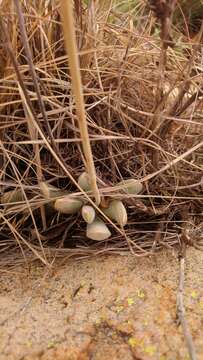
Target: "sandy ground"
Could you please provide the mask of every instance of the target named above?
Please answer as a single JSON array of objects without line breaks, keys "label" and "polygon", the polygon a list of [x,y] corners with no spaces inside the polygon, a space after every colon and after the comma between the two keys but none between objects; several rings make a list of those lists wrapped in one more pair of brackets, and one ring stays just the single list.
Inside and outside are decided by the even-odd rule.
[{"label": "sandy ground", "polygon": [[[56,265],[52,273],[46,274],[46,270],[36,263],[32,266],[29,274],[21,267],[16,268],[12,274],[1,274],[0,305],[0,360],[35,360],[46,360],[50,359],[63,360],[117,360],[121,359],[130,360],[185,360],[189,359],[181,330],[176,321],[176,295],[178,279],[178,262],[175,254],[163,252],[150,259],[138,259],[131,256],[114,256],[88,259],[80,261],[70,260],[64,265]],[[185,302],[188,320],[196,348],[198,360],[203,359],[203,254],[192,249],[188,251],[185,286]]]}]

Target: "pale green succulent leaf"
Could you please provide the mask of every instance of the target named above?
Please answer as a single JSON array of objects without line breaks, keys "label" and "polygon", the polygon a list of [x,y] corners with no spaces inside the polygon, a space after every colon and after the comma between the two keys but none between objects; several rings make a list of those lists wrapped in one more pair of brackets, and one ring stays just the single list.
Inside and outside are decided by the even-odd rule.
[{"label": "pale green succulent leaf", "polygon": [[81,212],[82,214],[83,219],[89,224],[90,224],[94,221],[96,213],[95,212],[94,208],[92,206],[88,205],[84,205],[82,208]]},{"label": "pale green succulent leaf", "polygon": [[100,241],[108,239],[111,235],[111,233],[107,226],[106,225],[100,218],[96,218],[91,224],[87,224],[86,235],[89,238],[93,240]]},{"label": "pale green succulent leaf", "polygon": [[82,200],[79,199],[71,196],[70,195],[66,195],[68,196],[65,196],[56,200],[54,204],[54,208],[58,211],[65,214],[74,214],[80,211],[81,208],[83,204]]}]

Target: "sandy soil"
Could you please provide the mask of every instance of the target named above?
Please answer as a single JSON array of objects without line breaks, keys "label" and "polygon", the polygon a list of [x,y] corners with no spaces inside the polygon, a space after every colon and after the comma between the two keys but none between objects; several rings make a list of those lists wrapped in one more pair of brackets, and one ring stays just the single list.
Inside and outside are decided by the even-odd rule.
[{"label": "sandy soil", "polygon": [[[16,268],[12,274],[1,274],[0,305],[0,360],[47,360],[51,359],[62,360],[117,360],[121,359],[130,360],[185,360],[189,359],[181,330],[176,321],[176,294],[178,278],[178,262],[175,254],[163,252],[150,259],[138,259],[131,256],[119,257],[114,256],[108,257],[87,259],[82,261],[70,260],[64,265],[55,265],[54,271],[47,275],[46,270],[36,263],[32,266],[29,274],[21,267]],[[191,249],[188,253],[185,286],[185,301],[187,316],[193,337],[199,360],[203,359],[203,254]]]}]

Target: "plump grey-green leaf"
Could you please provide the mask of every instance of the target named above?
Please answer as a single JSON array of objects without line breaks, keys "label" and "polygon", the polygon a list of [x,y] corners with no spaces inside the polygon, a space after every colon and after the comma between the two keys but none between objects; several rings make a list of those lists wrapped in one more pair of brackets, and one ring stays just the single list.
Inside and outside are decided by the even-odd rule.
[{"label": "plump grey-green leaf", "polygon": [[83,203],[80,199],[72,197],[73,196],[68,195],[66,196],[65,196],[56,200],[54,204],[55,209],[60,212],[66,214],[74,214],[78,212],[81,208],[83,204]]},{"label": "plump grey-green leaf", "polygon": [[106,216],[108,216],[111,220],[115,220],[119,225],[123,227],[124,226],[127,224],[127,212],[125,207],[122,202],[123,201],[118,200],[115,200],[111,201],[108,208],[102,209],[102,210]]},{"label": "plump grey-green leaf", "polygon": [[82,208],[81,212],[82,214],[83,219],[89,224],[90,224],[94,221],[96,213],[95,212],[94,208],[92,206],[88,205],[84,205]]},{"label": "plump grey-green leaf", "polygon": [[122,190],[128,194],[137,194],[141,192],[143,188],[143,187],[142,183],[138,180],[134,179],[126,179],[128,180],[124,180],[118,183],[117,186],[121,186]]},{"label": "plump grey-green leaf", "polygon": [[78,181],[78,185],[85,191],[90,191],[91,189],[91,184],[89,176],[86,172],[84,172],[79,176]]},{"label": "plump grey-green leaf", "polygon": [[96,218],[91,224],[87,224],[86,235],[89,238],[93,240],[100,241],[108,239],[111,235],[111,233],[107,226],[106,225],[100,218]]}]

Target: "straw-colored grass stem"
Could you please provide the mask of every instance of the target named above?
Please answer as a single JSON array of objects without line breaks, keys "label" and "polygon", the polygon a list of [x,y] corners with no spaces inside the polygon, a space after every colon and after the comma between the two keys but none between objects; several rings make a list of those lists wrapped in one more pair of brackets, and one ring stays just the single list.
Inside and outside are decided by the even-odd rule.
[{"label": "straw-colored grass stem", "polygon": [[73,90],[75,98],[78,120],[83,147],[86,162],[87,170],[90,176],[91,183],[91,187],[94,194],[95,200],[98,206],[100,202],[100,196],[97,184],[96,178],[96,174],[93,157],[89,138],[87,122],[85,111],[84,100],[82,86],[77,48],[76,41],[75,29],[72,4],[72,1],[61,0],[61,14],[63,21],[63,25],[65,44],[67,49],[68,55],[71,78]]}]

